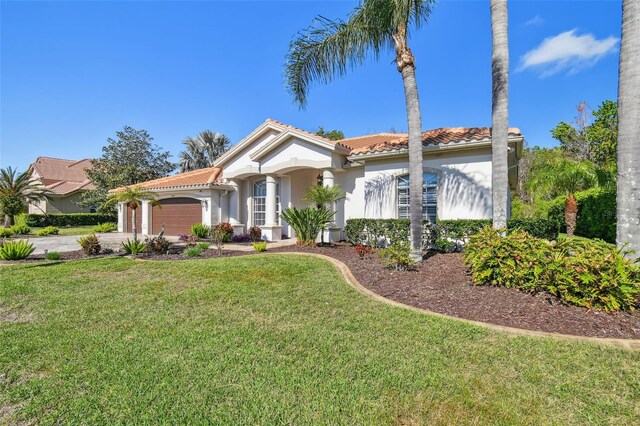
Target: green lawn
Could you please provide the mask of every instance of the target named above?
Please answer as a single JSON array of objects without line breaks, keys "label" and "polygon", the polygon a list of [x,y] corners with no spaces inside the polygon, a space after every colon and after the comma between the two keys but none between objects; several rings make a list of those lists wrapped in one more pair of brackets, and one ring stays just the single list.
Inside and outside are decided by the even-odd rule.
[{"label": "green lawn", "polygon": [[373,301],[350,288],[331,264],[318,259],[285,255],[153,263],[114,258],[57,264],[0,266],[0,424],[24,420],[41,424],[161,423],[166,424],[424,424],[638,424],[640,420],[640,353],[579,343],[539,338],[512,337],[450,320],[436,318]]},{"label": "green lawn", "polygon": [[[65,227],[59,227],[59,235],[65,235],[69,236],[80,235],[85,235],[93,233],[93,228],[94,230],[95,224],[90,226]],[[35,235],[39,230],[44,229],[41,227],[31,227],[31,234]]]}]

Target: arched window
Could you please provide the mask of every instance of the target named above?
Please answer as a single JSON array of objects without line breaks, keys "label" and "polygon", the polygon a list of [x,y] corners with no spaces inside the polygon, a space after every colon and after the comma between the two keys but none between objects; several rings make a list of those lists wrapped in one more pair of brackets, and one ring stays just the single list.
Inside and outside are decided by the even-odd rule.
[{"label": "arched window", "polygon": [[[423,199],[422,214],[423,218],[428,220],[433,223],[437,220],[437,195],[438,176],[434,173],[423,173]],[[410,201],[409,174],[397,177],[397,212],[398,218],[410,219]]]},{"label": "arched window", "polygon": [[[266,179],[256,181],[253,185],[253,226],[264,226],[266,223]],[[280,182],[277,178],[276,185],[276,222],[280,224]]]}]

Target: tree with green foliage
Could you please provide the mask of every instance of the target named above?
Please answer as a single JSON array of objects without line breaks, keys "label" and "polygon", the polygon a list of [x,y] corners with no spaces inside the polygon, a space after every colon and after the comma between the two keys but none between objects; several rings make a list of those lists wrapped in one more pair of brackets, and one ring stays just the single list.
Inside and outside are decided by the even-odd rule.
[{"label": "tree with green foliage", "polygon": [[19,174],[16,169],[8,167],[0,170],[0,212],[4,219],[4,226],[12,226],[14,223],[14,216],[24,212],[27,208],[29,204],[35,204],[48,198],[51,192],[40,183],[38,179],[33,176],[31,169]]},{"label": "tree with green foliage", "polygon": [[102,157],[92,160],[93,168],[85,170],[87,175],[97,189],[84,192],[80,205],[87,207],[93,207],[102,212],[115,212],[113,205],[106,203],[108,196],[108,191],[117,188],[136,184],[149,180],[165,177],[175,170],[175,164],[169,161],[171,156],[170,152],[162,150],[159,146],[152,143],[153,139],[146,130],[139,130],[126,126],[120,131],[116,132],[117,139],[108,138],[106,146],[102,148]]},{"label": "tree with green foliage", "polygon": [[427,23],[435,0],[363,0],[353,11],[346,21],[338,20],[334,21],[318,16],[311,26],[297,35],[291,43],[286,63],[287,85],[296,102],[303,108],[306,104],[310,85],[315,81],[330,82],[337,76],[344,76],[350,68],[363,64],[372,57],[378,58],[385,51],[394,51],[397,70],[402,74],[408,122],[408,151],[409,156],[411,239],[412,256],[417,260],[422,260],[422,189],[423,183],[422,124],[415,70],[415,58],[408,44],[410,31]]},{"label": "tree with green foliage", "polygon": [[326,132],[322,126],[320,126],[316,132],[316,135],[323,137],[330,140],[335,141],[341,140],[345,138],[344,134],[342,131],[335,129],[327,131]]},{"label": "tree with green foliage", "polygon": [[181,172],[186,172],[209,167],[213,167],[215,160],[227,151],[230,145],[230,140],[222,133],[206,130],[199,133],[195,138],[188,137],[182,142],[186,146],[186,150],[180,153],[180,166]]},{"label": "tree with green foliage", "polygon": [[150,201],[152,205],[158,205],[157,201],[157,194],[139,187],[128,187],[109,195],[105,204],[108,206],[114,206],[120,203],[125,203],[127,207],[132,209],[132,228],[133,240],[137,242],[137,209],[141,206],[143,201]]}]

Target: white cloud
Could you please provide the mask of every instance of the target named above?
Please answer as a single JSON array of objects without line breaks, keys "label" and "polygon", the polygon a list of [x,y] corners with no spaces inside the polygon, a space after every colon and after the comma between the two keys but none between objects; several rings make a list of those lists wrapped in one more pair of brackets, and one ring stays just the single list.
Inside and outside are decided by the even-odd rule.
[{"label": "white cloud", "polygon": [[541,25],[544,21],[540,15],[537,15],[527,21],[525,23],[526,26],[530,26]]},{"label": "white cloud", "polygon": [[576,35],[577,29],[572,30],[544,39],[540,45],[524,54],[521,58],[517,71],[528,69],[534,69],[540,72],[540,77],[546,77],[564,71],[571,75],[592,66],[606,55],[616,51],[619,39],[612,36],[598,41],[592,34]]}]

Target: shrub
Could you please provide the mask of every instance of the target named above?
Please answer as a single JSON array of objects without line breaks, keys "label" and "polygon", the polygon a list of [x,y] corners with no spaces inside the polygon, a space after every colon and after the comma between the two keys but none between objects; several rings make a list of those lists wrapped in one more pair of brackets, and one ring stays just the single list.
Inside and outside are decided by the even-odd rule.
[{"label": "shrub", "polygon": [[640,266],[624,257],[628,252],[618,250],[615,246],[602,241],[579,240],[569,239],[554,243],[530,236],[526,232],[518,230],[502,238],[496,230],[486,227],[479,233],[473,236],[465,248],[465,262],[469,266],[474,282],[479,285],[486,284],[517,288],[529,292],[546,291],[559,297],[563,302],[592,309],[602,309],[608,311],[631,310],[638,306],[640,294]]},{"label": "shrub", "polygon": [[106,233],[115,232],[119,229],[118,228],[117,224],[110,222],[105,222],[95,226],[93,229],[94,232],[101,233]]},{"label": "shrub", "polygon": [[194,224],[191,228],[191,234],[197,237],[198,238],[207,238],[211,232],[211,227],[200,223],[196,223],[198,224]]},{"label": "shrub", "polygon": [[262,230],[259,226],[254,226],[249,229],[249,233],[250,239],[252,242],[256,242],[261,240],[262,238]]},{"label": "shrub", "polygon": [[233,243],[246,243],[254,241],[250,233],[245,233],[243,234],[236,234],[232,236],[231,241]]},{"label": "shrub", "polygon": [[198,248],[202,251],[209,249],[210,245],[210,243],[205,242],[201,242],[196,245],[197,249]]},{"label": "shrub", "polygon": [[27,213],[21,213],[14,216],[14,225],[25,226],[29,226],[29,224],[27,222]]},{"label": "shrub", "polygon": [[152,238],[146,237],[145,240],[146,252],[156,254],[167,254],[169,250],[172,243],[168,241],[165,237],[157,236],[159,237],[150,237]]},{"label": "shrub", "polygon": [[385,261],[385,266],[390,269],[394,269],[398,271],[414,270],[416,266],[414,260],[410,257],[411,249],[408,241],[398,241],[379,251],[379,257]]},{"label": "shrub", "polygon": [[197,241],[196,236],[195,236],[191,234],[182,234],[179,236],[179,240],[184,242],[185,243],[187,247],[192,247],[196,245]]},{"label": "shrub", "polygon": [[253,242],[252,245],[255,251],[258,252],[263,252],[267,250],[267,241],[261,241],[257,242]]},{"label": "shrub", "polygon": [[41,236],[54,235],[58,235],[59,233],[59,228],[54,226],[48,226],[44,228],[43,228],[36,232],[36,235]]},{"label": "shrub", "polygon": [[48,252],[45,254],[45,258],[48,260],[59,260],[61,257],[60,253],[55,251],[51,251],[53,252]]},{"label": "shrub", "polygon": [[212,242],[216,247],[216,248],[218,255],[222,255],[223,245],[224,242],[227,235],[226,231],[222,228],[217,228],[212,231],[212,233],[211,238]]},{"label": "shrub", "polygon": [[222,233],[223,233],[223,242],[225,243],[230,242],[234,232],[233,230],[233,226],[228,222],[221,222],[214,226],[214,231],[218,231]]},{"label": "shrub", "polygon": [[203,250],[197,247],[190,247],[185,250],[185,254],[190,257],[196,257],[201,255]]},{"label": "shrub", "polygon": [[[574,194],[577,202],[578,209],[575,235],[590,238],[598,238],[610,243],[615,243],[616,239],[616,192],[615,188],[602,187],[594,188]],[[562,196],[552,201],[548,214],[548,219],[556,223],[560,230],[566,231],[564,215],[565,215],[564,204],[567,196]]]},{"label": "shrub", "polygon": [[98,236],[94,234],[90,234],[80,238],[77,240],[80,245],[82,250],[84,254],[88,256],[97,255],[100,253],[101,249],[100,241]]},{"label": "shrub", "polygon": [[325,224],[332,219],[334,213],[326,210],[313,207],[307,207],[299,209],[295,207],[285,209],[280,216],[295,230],[297,238],[297,244],[302,245],[314,245],[319,232],[324,228]]},{"label": "shrub", "polygon": [[36,227],[55,226],[59,227],[74,226],[87,226],[98,225],[105,222],[116,222],[117,216],[112,214],[96,213],[76,213],[72,214],[29,214],[25,215],[25,224],[29,226]]},{"label": "shrub", "polygon": [[0,228],[0,238],[7,238],[12,236],[13,234],[12,230],[9,228]]},{"label": "shrub", "polygon": [[23,224],[19,225],[17,224],[11,227],[11,231],[13,234],[20,235],[25,235],[30,233],[32,229],[28,226]]},{"label": "shrub", "polygon": [[5,242],[0,245],[0,260],[19,260],[27,258],[35,249],[31,243],[27,240],[16,240]]},{"label": "shrub", "polygon": [[371,258],[373,251],[371,246],[363,245],[364,244],[359,244],[354,247],[356,254],[361,258],[359,259]]},{"label": "shrub", "polygon": [[127,254],[136,255],[145,252],[148,246],[143,242],[139,240],[131,240],[127,239],[127,241],[122,243],[123,249]]},{"label": "shrub", "polygon": [[[410,220],[406,219],[348,219],[345,225],[346,241],[353,245],[364,244],[374,247],[383,247],[401,241],[408,241]],[[491,219],[458,219],[456,220],[440,220],[433,224],[426,221],[423,224],[423,246],[428,249],[434,248],[443,251],[460,251],[470,236],[480,231],[484,226],[491,225]],[[556,239],[559,229],[556,221],[544,219],[509,219],[508,224],[509,232],[519,229],[524,229],[534,236],[551,240]]]}]

